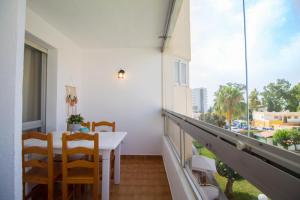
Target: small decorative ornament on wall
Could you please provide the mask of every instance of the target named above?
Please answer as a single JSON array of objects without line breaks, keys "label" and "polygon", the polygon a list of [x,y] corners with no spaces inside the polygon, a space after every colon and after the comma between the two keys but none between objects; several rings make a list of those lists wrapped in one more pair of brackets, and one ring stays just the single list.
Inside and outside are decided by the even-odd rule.
[{"label": "small decorative ornament on wall", "polygon": [[77,108],[78,98],[76,92],[76,87],[72,86],[65,86],[66,88],[66,96],[67,110],[67,114],[68,116],[77,114]]}]

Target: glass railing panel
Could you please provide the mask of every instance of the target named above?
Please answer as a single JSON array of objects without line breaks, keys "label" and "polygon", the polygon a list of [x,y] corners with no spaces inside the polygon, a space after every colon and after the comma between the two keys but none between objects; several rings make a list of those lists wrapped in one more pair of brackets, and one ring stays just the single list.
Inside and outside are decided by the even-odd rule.
[{"label": "glass railing panel", "polygon": [[240,175],[227,164],[225,163],[216,155],[198,142],[194,141],[189,148],[193,149],[193,154],[191,157],[187,157],[185,161],[186,167],[191,173],[189,173],[192,177],[196,186],[196,187],[205,199],[230,199],[257,200],[258,196],[268,198],[263,193],[247,180]]},{"label": "glass railing panel", "polygon": [[181,157],[181,137],[181,131],[180,127],[171,120],[170,119],[166,119],[165,122],[165,133],[168,137],[176,154],[178,161]]},{"label": "glass railing panel", "polygon": [[245,63],[245,54],[243,30],[243,1],[224,1],[220,2],[214,1],[205,1],[191,0],[191,39],[192,57],[190,65],[190,84],[193,89],[193,110],[195,119],[202,120],[222,128],[236,132],[240,132],[247,135],[248,124],[247,117],[247,107]]},{"label": "glass railing panel", "polygon": [[263,0],[259,1],[245,0],[245,12],[246,18],[248,59],[249,83],[249,107],[251,126],[251,136],[264,143],[273,145],[298,153],[300,152],[300,83],[299,75],[300,71],[299,62],[300,34],[300,20],[299,3],[289,0],[269,1]]}]

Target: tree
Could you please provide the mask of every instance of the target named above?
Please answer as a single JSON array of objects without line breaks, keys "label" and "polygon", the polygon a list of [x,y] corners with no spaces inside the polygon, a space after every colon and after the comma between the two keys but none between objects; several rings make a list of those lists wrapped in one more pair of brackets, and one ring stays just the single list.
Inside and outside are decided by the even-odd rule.
[{"label": "tree", "polygon": [[289,129],[289,134],[291,142],[294,146],[296,151],[297,149],[297,145],[300,144],[300,132],[296,129],[291,129],[290,131]]},{"label": "tree", "polygon": [[280,129],[282,130],[277,130],[273,136],[273,140],[274,142],[279,144],[285,148],[285,149],[289,149],[288,148],[291,144],[291,139],[289,130],[285,129]]},{"label": "tree", "polygon": [[228,198],[232,197],[233,191],[233,185],[234,181],[242,180],[244,178],[241,176],[231,168],[220,160],[218,159],[216,159],[216,166],[218,174],[228,179],[227,180],[227,181],[224,193],[225,193]]},{"label": "tree", "polygon": [[204,113],[206,114],[202,114],[199,116],[199,120],[201,120],[214,125],[222,128],[223,127],[224,127],[226,123],[225,124],[225,120],[226,120],[224,116],[221,116],[214,113]]},{"label": "tree", "polygon": [[243,94],[244,94],[243,89],[244,91],[245,86],[241,84],[232,83],[228,83],[225,85],[221,85],[218,90],[215,94],[215,102],[214,106],[215,112],[219,115],[225,116],[229,124],[230,130],[231,128],[232,118],[235,117],[237,118],[241,116],[245,111],[245,106]]},{"label": "tree", "polygon": [[255,89],[252,91],[251,92],[249,96],[249,108],[251,112],[255,111],[259,110],[258,109],[261,105],[261,103],[259,99],[259,92]]},{"label": "tree", "polygon": [[287,101],[287,110],[292,111],[300,111],[300,83],[299,83],[293,87],[292,88],[289,92],[288,98]]},{"label": "tree", "polygon": [[270,83],[266,86],[264,87],[264,91],[261,93],[262,97],[262,101],[264,106],[266,106],[268,111],[271,112],[276,111],[274,112],[279,112],[284,110],[288,108],[288,104],[287,99],[288,99],[290,95],[289,92],[291,85],[289,82],[283,79],[276,79],[278,80],[274,83]]},{"label": "tree", "polygon": [[206,112],[211,113],[213,112],[213,107],[209,107],[208,111]]}]

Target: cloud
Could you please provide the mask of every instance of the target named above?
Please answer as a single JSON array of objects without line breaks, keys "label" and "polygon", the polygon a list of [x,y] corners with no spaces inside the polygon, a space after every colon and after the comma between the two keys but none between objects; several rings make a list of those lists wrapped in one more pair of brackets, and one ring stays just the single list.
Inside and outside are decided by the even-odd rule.
[{"label": "cloud", "polygon": [[[190,72],[191,87],[207,87],[209,104],[212,105],[213,98],[213,94],[218,88],[220,84],[224,84],[228,82],[234,82],[245,83],[244,39],[243,32],[243,24],[242,1],[222,0],[191,0],[191,20],[192,52],[192,60],[190,64]],[[247,5],[246,16],[247,21],[249,84],[250,88],[256,88],[260,89],[266,84],[279,78],[285,78],[295,83],[299,79],[294,71],[297,70],[299,75],[300,68],[299,65],[300,61],[298,53],[300,48],[300,28],[297,34],[292,37],[286,33],[284,41],[279,33],[284,29],[290,18],[288,4],[283,0],[258,0],[256,1],[246,1]]]}]

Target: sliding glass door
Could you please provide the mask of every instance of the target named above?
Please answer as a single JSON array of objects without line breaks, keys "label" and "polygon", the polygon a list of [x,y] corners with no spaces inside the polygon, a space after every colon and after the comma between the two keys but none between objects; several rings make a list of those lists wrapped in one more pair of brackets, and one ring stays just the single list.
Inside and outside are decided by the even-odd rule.
[{"label": "sliding glass door", "polygon": [[23,111],[22,116],[23,128],[22,126],[23,131],[32,130],[36,130],[45,131],[45,125],[46,125],[45,121],[46,107],[45,108],[46,102],[46,75],[47,71],[46,68],[46,64],[47,54],[29,45],[25,44],[24,55],[24,63],[23,86]]}]

